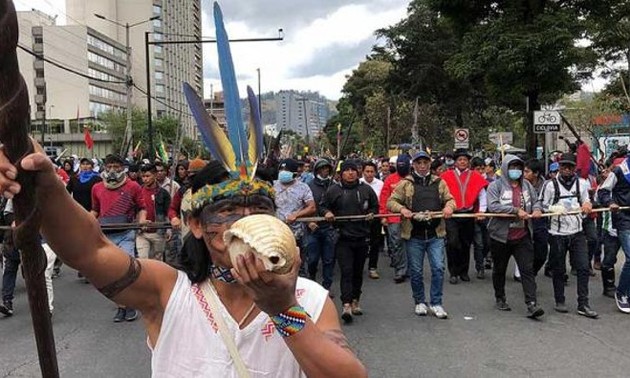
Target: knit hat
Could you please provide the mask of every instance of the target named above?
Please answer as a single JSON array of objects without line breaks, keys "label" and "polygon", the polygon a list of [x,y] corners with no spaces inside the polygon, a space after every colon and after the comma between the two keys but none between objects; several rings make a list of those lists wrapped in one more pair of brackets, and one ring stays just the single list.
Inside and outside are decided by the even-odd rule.
[{"label": "knit hat", "polygon": [[199,158],[197,158],[190,161],[188,169],[189,173],[196,173],[202,169],[207,165],[206,161],[203,160]]},{"label": "knit hat", "polygon": [[358,167],[355,161],[351,160],[345,160],[341,165],[341,172],[343,172],[347,170],[354,170],[358,172]]},{"label": "knit hat", "polygon": [[326,159],[322,159],[324,158],[317,160],[318,161],[314,164],[313,171],[315,173],[320,169],[324,167],[330,167],[331,171],[333,168],[333,167],[331,163]]},{"label": "knit hat", "polygon": [[410,155],[406,153],[399,155],[396,162],[396,171],[403,176],[405,176],[409,173],[410,169],[410,165],[411,159]]}]

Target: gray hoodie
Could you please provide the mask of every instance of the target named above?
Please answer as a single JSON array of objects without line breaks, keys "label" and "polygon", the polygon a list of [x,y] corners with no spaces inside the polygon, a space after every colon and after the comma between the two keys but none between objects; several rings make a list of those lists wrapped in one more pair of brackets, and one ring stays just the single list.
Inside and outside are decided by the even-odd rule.
[{"label": "gray hoodie", "polygon": [[[508,166],[515,161],[524,162],[515,155],[507,154],[503,160],[501,168],[502,176],[490,184],[487,191],[488,212],[493,213],[501,213],[518,214],[519,208],[512,206],[512,186],[508,177]],[[490,218],[488,225],[488,230],[490,238],[503,243],[507,243],[508,234],[511,223],[517,220],[517,218],[512,219],[508,218]],[[535,188],[526,180],[521,175],[520,182],[522,190],[525,211],[531,214],[535,210],[542,210],[537,200],[537,196]],[[530,232],[530,237],[533,233],[532,224],[531,220],[526,222]]]}]

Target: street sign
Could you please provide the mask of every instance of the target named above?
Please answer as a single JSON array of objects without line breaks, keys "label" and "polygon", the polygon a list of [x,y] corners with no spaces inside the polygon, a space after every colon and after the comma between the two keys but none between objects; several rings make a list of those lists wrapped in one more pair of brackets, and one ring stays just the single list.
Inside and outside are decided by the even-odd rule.
[{"label": "street sign", "polygon": [[538,133],[559,132],[560,130],[561,119],[560,115],[558,111],[534,111],[534,133]]},{"label": "street sign", "polygon": [[469,147],[469,131],[468,129],[458,128],[460,129],[455,129],[454,136],[454,146],[456,149],[461,148],[468,149]]},{"label": "street sign", "polygon": [[489,134],[489,138],[492,142],[498,146],[505,144],[513,144],[513,133],[511,132],[497,132]]}]

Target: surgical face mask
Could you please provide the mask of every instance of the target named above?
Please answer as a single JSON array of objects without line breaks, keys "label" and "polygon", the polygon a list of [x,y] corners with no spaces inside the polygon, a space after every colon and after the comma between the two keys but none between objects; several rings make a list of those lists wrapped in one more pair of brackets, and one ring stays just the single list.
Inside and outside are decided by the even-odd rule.
[{"label": "surgical face mask", "polygon": [[278,176],[278,180],[282,183],[285,184],[289,183],[294,180],[294,175],[292,172],[288,171],[280,171]]},{"label": "surgical face mask", "polygon": [[509,169],[508,172],[508,177],[512,180],[516,180],[520,179],[523,173],[524,172],[520,169]]},{"label": "surgical face mask", "polygon": [[454,165],[455,161],[452,159],[447,159],[446,158],[445,163],[447,166],[451,166]]}]

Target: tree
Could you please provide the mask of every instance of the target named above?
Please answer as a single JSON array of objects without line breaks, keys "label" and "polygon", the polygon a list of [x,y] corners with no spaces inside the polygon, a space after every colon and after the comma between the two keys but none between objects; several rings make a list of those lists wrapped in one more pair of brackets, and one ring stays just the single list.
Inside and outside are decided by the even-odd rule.
[{"label": "tree", "polygon": [[[527,100],[530,112],[539,109],[541,102],[553,102],[563,94],[579,89],[580,73],[593,68],[597,60],[590,47],[575,44],[586,32],[586,24],[582,7],[575,5],[580,1],[508,0],[500,2],[488,0],[455,1],[437,0],[426,0],[432,8],[448,19],[462,39],[461,49],[447,60],[446,69],[458,78],[483,82],[485,92],[492,104],[504,106],[516,111],[523,111]],[[527,148],[530,154],[536,150],[536,136],[533,132],[533,122],[530,113],[527,117]]]},{"label": "tree", "polygon": [[[114,151],[120,151],[122,148],[123,139],[127,125],[126,111],[115,111],[113,110],[102,114],[100,118],[101,122],[107,131],[112,137],[112,142],[114,147]],[[166,116],[157,118],[153,121],[154,131],[154,144],[159,142],[161,137],[166,145],[175,143],[178,128],[181,127],[179,122],[176,118]],[[132,108],[132,121],[133,149],[140,141],[140,149],[144,151],[146,156],[148,144],[148,128],[146,111],[136,108]]]}]

